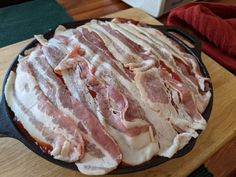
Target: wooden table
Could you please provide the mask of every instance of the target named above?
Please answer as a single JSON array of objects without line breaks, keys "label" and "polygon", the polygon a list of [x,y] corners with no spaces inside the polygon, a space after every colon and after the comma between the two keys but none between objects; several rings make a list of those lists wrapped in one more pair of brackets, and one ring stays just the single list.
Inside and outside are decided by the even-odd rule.
[{"label": "wooden table", "polygon": [[[126,175],[119,175],[119,177],[153,176],[164,177],[182,177],[186,176],[203,163],[212,155],[226,143],[236,136],[236,121],[235,117],[236,109],[236,78],[230,73],[202,52],[202,58],[211,76],[214,89],[214,101],[212,113],[206,130],[200,135],[195,146],[191,152],[183,157],[169,161],[159,166],[144,171]],[[10,138],[0,138],[0,177],[29,177],[33,176],[54,177],[62,177],[73,176],[77,177],[86,176],[77,172],[57,166],[45,160],[33,153],[18,141]],[[4,73],[14,57],[24,46],[32,40],[32,39],[15,44],[0,49],[0,81],[2,81]],[[153,24],[159,24],[159,22],[142,11],[133,8],[131,9],[125,10],[108,16],[111,17],[122,17],[131,18]]]}]

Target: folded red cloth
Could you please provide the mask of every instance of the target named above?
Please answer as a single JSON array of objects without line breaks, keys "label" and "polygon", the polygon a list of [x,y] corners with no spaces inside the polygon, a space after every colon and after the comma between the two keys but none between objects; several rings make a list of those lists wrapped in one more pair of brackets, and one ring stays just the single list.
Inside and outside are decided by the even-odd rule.
[{"label": "folded red cloth", "polygon": [[179,26],[186,29],[191,31],[201,38],[202,42],[202,50],[214,59],[219,63],[227,68],[236,75],[236,5],[217,3],[198,2],[196,3],[190,3],[186,5],[173,9],[170,13],[167,20],[167,25],[172,25]]}]

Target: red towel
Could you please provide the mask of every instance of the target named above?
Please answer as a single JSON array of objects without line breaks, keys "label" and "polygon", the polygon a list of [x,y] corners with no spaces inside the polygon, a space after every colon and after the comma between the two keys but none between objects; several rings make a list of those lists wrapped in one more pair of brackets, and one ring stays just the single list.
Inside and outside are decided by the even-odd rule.
[{"label": "red towel", "polygon": [[167,24],[179,26],[193,32],[202,39],[202,50],[222,65],[227,68],[236,75],[236,5],[217,3],[197,2],[199,3],[190,3],[172,10],[168,17]]}]

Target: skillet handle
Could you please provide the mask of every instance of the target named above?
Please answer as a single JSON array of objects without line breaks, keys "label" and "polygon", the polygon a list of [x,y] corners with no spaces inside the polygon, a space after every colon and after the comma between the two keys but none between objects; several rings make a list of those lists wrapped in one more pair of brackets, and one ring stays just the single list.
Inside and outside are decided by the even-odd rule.
[{"label": "skillet handle", "polygon": [[[194,55],[197,59],[201,59],[201,43],[199,39],[193,34],[190,34],[190,33],[183,30],[174,26],[165,26],[165,28],[163,30],[164,33],[168,36],[175,40],[178,43],[183,46],[186,50]],[[188,46],[184,41],[171,33],[169,32],[174,32],[180,35],[189,41],[193,44],[193,47]]]},{"label": "skillet handle", "polygon": [[6,108],[6,103],[3,98],[4,97],[0,95],[0,137],[10,137],[18,139],[17,136],[18,133],[17,132],[14,126],[9,118],[5,108]]}]

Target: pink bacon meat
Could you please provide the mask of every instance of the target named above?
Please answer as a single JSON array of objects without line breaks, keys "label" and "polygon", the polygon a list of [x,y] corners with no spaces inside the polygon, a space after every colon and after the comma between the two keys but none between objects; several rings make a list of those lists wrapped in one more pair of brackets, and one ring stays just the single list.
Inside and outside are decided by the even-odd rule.
[{"label": "pink bacon meat", "polygon": [[[66,114],[70,115],[70,117],[78,126],[85,140],[85,157],[77,163],[79,170],[87,174],[104,174],[116,168],[120,162],[122,156],[116,143],[108,133],[106,132],[93,113],[92,113],[80,102],[75,99],[66,88],[62,80],[53,72],[53,68],[47,62],[50,57],[51,63],[55,63],[58,61],[59,57],[52,54],[46,58],[41,50],[34,52],[29,59],[30,63],[32,67],[36,78],[39,83],[41,88],[52,103],[60,110]],[[97,164],[93,163],[89,163],[89,161],[97,161]],[[44,87],[48,85],[50,87]]]},{"label": "pink bacon meat", "polygon": [[171,157],[186,145],[192,137],[196,138],[198,135],[197,130],[206,128],[206,122],[202,115],[208,104],[211,96],[209,86],[210,80],[202,75],[197,60],[160,31],[135,21],[123,19],[116,19],[109,22],[94,20],[74,29],[66,29],[61,26],[56,30],[54,37],[48,41],[40,36],[36,36],[40,44],[19,61],[16,73],[11,73],[6,86],[5,93],[8,104],[24,127],[35,140],[52,146],[50,153],[54,158],[69,162],[74,162],[82,173],[90,175],[105,174],[115,169],[121,161],[131,165],[137,165],[149,160],[156,155]]},{"label": "pink bacon meat", "polygon": [[50,144],[52,147],[52,151],[48,153],[50,153],[54,158],[69,162],[75,162],[83,158],[84,154],[84,143],[83,139],[74,122],[69,119],[66,115],[55,107],[48,99],[43,93],[35,79],[31,67],[27,61],[20,61],[17,68],[16,73],[16,77],[14,73],[12,73],[9,79],[13,79],[15,76],[15,83],[10,83],[5,87],[7,87],[6,98],[10,107],[15,113],[19,121],[23,123],[24,128],[37,140],[46,144]]}]

